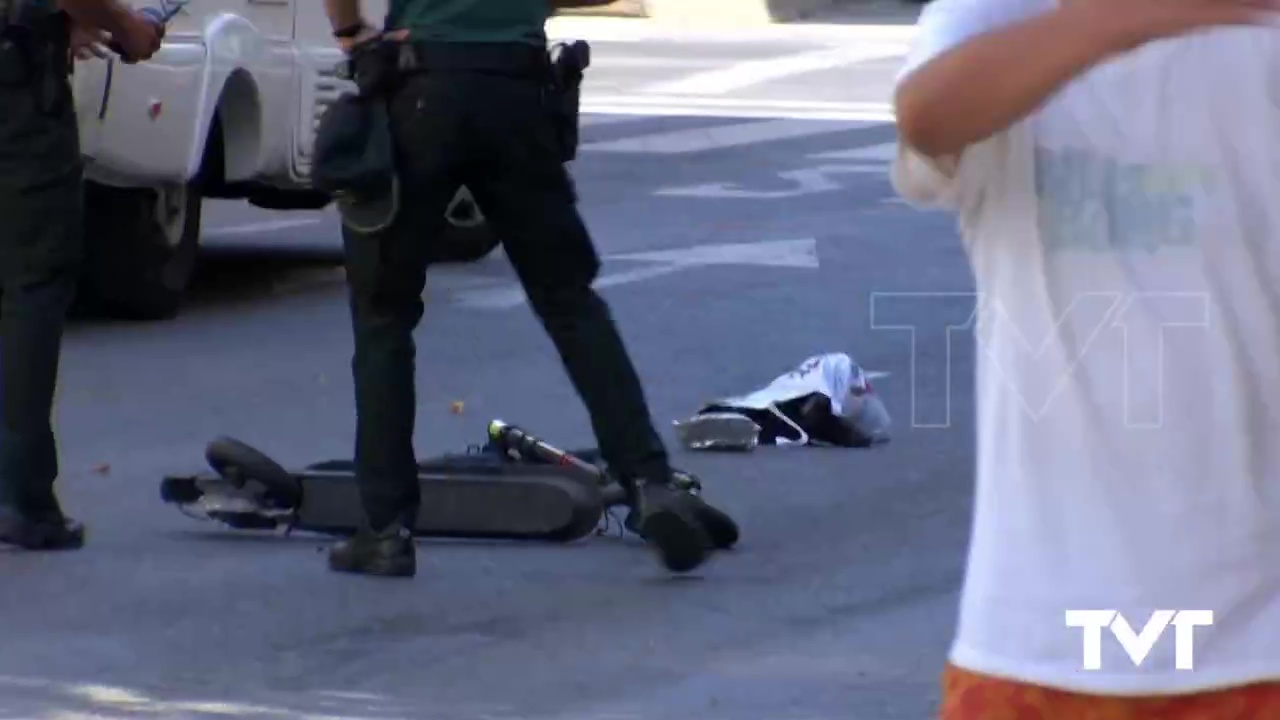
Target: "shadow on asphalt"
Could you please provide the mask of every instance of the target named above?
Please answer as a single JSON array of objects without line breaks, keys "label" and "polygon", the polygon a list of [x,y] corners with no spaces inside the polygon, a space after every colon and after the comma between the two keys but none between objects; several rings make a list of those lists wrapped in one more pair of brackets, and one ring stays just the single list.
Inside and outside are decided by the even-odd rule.
[{"label": "shadow on asphalt", "polygon": [[[341,250],[324,248],[243,246],[219,245],[201,249],[193,279],[179,317],[211,309],[223,310],[240,305],[261,305],[274,299],[312,293],[339,294],[345,296],[345,275]],[[428,292],[435,286],[431,281],[445,275],[463,276],[482,283],[510,280],[512,274],[504,255],[499,250],[485,260],[474,262],[433,264],[430,269]],[[72,314],[72,325],[81,326],[136,324],[104,317],[90,309],[77,307]]]},{"label": "shadow on asphalt", "polygon": [[[220,245],[201,249],[186,302],[178,317],[204,309],[260,302],[284,295],[293,295],[310,290],[341,288],[345,280],[341,251],[337,249],[291,248]],[[103,317],[91,308],[78,307],[72,312],[73,326],[119,324],[116,320]]]},{"label": "shadow on asphalt", "polygon": [[110,720],[143,717],[209,717],[262,720],[296,717],[322,717],[346,720],[377,720],[408,717],[413,709],[381,697],[357,693],[327,692],[279,693],[280,697],[245,700],[218,697],[236,693],[192,691],[188,697],[165,697],[135,688],[39,678],[0,677],[0,716],[9,717],[52,718],[56,717],[77,718],[88,717]]},{"label": "shadow on asphalt", "polygon": [[[233,543],[251,545],[259,543],[277,545],[283,543],[302,545],[314,544],[318,553],[326,550],[336,537],[322,534],[301,531],[286,535],[282,532],[237,530],[209,521],[200,521],[201,525],[191,529],[172,531],[170,537],[184,541],[225,545]],[[542,553],[551,550],[577,551],[580,543],[600,544],[616,547],[643,547],[642,541],[634,536],[619,536],[611,533],[590,535],[575,543],[542,542],[523,540],[511,540],[476,538],[418,538],[417,543],[422,546],[445,546],[479,548],[501,548],[505,550],[535,550]]]},{"label": "shadow on asphalt", "polygon": [[241,299],[251,299],[277,293],[283,288],[294,287],[309,281],[320,282],[328,280],[339,284],[343,279],[341,251],[337,249],[265,248],[258,246],[224,246],[205,248],[201,254],[191,289],[189,302],[195,305]]}]

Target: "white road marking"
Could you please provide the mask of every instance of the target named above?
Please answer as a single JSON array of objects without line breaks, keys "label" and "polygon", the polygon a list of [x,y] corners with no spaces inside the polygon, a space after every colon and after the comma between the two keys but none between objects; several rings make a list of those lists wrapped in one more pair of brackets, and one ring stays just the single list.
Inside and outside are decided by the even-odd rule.
[{"label": "white road marking", "polygon": [[591,67],[644,68],[711,68],[723,66],[723,61],[692,58],[674,57],[638,56],[621,56],[603,53],[592,57]]},{"label": "white road marking", "polygon": [[886,102],[843,102],[754,100],[704,97],[698,98],[666,95],[589,96],[582,100],[582,111],[586,113],[615,115],[622,114],[637,116],[756,118],[869,122],[876,123],[890,123],[896,121],[892,105]]},{"label": "white road marking", "polygon": [[748,87],[805,73],[826,70],[865,61],[905,56],[909,50],[909,45],[895,43],[874,45],[862,44],[784,56],[751,60],[691,75],[677,80],[658,83],[645,88],[646,92],[666,94],[709,95],[722,95]]},{"label": "white road marking", "polygon": [[916,35],[915,25],[891,24],[818,23],[782,23],[759,27],[739,27],[720,30],[678,28],[635,19],[581,16],[558,16],[548,20],[547,33],[553,41],[583,39],[594,42],[628,43],[635,42],[735,42],[769,40],[794,40],[848,44],[859,42],[893,42],[910,43]]},{"label": "white road marking", "polygon": [[803,121],[782,119],[757,122],[741,123],[703,128],[693,128],[585,144],[579,150],[586,152],[640,153],[649,154],[684,154],[801,137],[860,129],[869,126],[864,122]]},{"label": "white road marking", "polygon": [[581,114],[579,118],[580,127],[592,127],[630,122],[637,120],[636,116],[628,114]]},{"label": "white road marking", "polygon": [[[672,274],[693,268],[717,265],[742,265],[812,269],[819,268],[815,239],[805,239],[736,244],[707,245],[669,250],[611,255],[606,258],[612,260],[651,262],[656,264],[602,275],[596,280],[595,287],[600,289],[622,285]],[[488,309],[509,309],[523,305],[527,298],[518,283],[509,283],[504,286],[463,292],[456,296],[456,304],[471,308]]]},{"label": "white road marking", "polygon": [[810,155],[811,158],[837,160],[859,161],[872,163],[876,162],[891,163],[895,160],[898,148],[897,143],[884,143],[876,145],[860,147],[843,150]]},{"label": "white road marking", "polygon": [[888,172],[885,164],[826,165],[777,173],[777,177],[791,183],[792,187],[778,190],[764,190],[745,188],[736,183],[714,183],[659,189],[652,194],[661,196],[690,197],[724,199],[783,199],[824,192],[840,190],[844,187],[830,176],[842,174],[868,174],[885,176]]},{"label": "white road marking", "polygon": [[628,95],[601,96],[589,95],[584,98],[584,103],[589,102],[596,104],[625,104],[639,106],[669,105],[686,104],[693,107],[716,107],[725,109],[748,108],[764,108],[784,110],[860,110],[881,112],[893,110],[890,102],[850,102],[772,99],[720,98],[694,98],[675,95],[645,94],[626,94]]},{"label": "white road marking", "polygon": [[215,235],[221,237],[250,235],[259,234],[282,230],[315,225],[324,221],[320,218],[296,218],[294,219],[267,221],[211,228],[204,231],[204,235]]},{"label": "white road marking", "polygon": [[701,265],[752,265],[766,267],[783,267],[817,269],[819,265],[815,239],[806,239],[743,243],[703,245],[676,249],[610,255],[611,259],[678,264]]},{"label": "white road marking", "polygon": [[751,119],[783,119],[833,121],[856,121],[876,123],[891,123],[896,120],[891,111],[859,110],[793,110],[752,107],[734,108],[729,109],[683,105],[653,106],[603,105],[591,105],[584,104],[583,108],[599,114],[622,114],[644,117],[705,117]]}]

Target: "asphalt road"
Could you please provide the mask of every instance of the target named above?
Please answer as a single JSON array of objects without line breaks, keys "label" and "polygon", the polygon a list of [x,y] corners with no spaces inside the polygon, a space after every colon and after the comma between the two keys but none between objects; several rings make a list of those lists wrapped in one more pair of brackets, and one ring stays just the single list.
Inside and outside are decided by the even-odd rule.
[{"label": "asphalt road", "polygon": [[[712,397],[758,387],[814,352],[844,351],[884,377],[876,383],[896,421],[894,442],[878,450],[762,449],[744,456],[677,454],[677,463],[703,475],[709,496],[741,519],[744,542],[692,578],[671,580],[633,538],[597,537],[567,546],[424,541],[416,580],[391,582],[331,575],[324,567],[323,538],[254,536],[197,523],[160,504],[157,489],[164,473],[201,468],[203,445],[216,434],[233,433],[292,465],[348,455],[353,431],[349,333],[332,215],[272,214],[211,202],[205,256],[192,307],[174,323],[78,323],[67,340],[59,409],[66,504],[90,525],[90,546],[60,557],[0,553],[0,718],[372,718],[574,720],[926,720],[952,626],[968,528],[972,346],[945,327],[965,323],[971,282],[949,217],[915,212],[891,200],[883,146],[894,138],[883,107],[899,55],[830,64],[850,48],[877,44],[850,26],[756,37],[599,40],[588,92],[584,151],[575,166],[585,214],[605,256],[606,291],[646,381],[654,414],[664,431]],[[420,453],[453,451],[480,440],[491,417],[517,422],[566,447],[590,444],[589,427],[547,341],[512,287],[501,254],[477,265],[433,270],[420,337]]]}]

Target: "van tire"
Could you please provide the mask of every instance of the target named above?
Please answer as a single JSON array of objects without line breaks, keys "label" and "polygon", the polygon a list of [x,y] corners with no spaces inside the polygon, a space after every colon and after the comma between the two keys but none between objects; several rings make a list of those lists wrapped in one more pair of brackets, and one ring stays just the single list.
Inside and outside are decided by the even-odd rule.
[{"label": "van tire", "polygon": [[199,245],[202,199],[196,188],[186,185],[155,189],[139,188],[118,188],[92,182],[85,182],[85,265],[80,294],[82,305],[92,313],[126,320],[161,320],[175,317],[183,305],[195,268]]}]

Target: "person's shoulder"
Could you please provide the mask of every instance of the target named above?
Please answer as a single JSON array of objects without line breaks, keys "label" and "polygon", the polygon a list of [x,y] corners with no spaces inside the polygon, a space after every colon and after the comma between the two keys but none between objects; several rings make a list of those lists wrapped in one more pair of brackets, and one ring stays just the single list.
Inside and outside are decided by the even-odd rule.
[{"label": "person's shoulder", "polygon": [[921,65],[934,57],[975,37],[1052,9],[1055,5],[1054,0],[932,0],[922,11],[917,20],[915,36],[905,64],[900,70],[899,80]]},{"label": "person's shoulder", "polygon": [[938,24],[949,25],[958,23],[982,27],[996,26],[1053,9],[1056,4],[1054,0],[933,0],[924,7],[919,17],[918,24],[922,29]]}]

